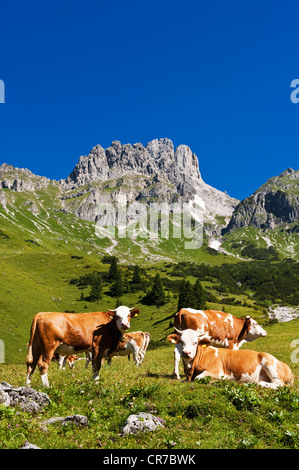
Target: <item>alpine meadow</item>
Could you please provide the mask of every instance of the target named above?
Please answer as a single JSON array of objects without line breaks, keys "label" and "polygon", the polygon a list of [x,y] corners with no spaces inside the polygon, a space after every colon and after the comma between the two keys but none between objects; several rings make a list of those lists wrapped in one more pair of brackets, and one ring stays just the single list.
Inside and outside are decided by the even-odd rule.
[{"label": "alpine meadow", "polygon": [[[276,449],[298,448],[299,402],[299,306],[298,196],[299,172],[290,168],[269,180],[250,197],[239,201],[205,183],[201,176],[196,155],[184,144],[175,149],[170,139],[150,141],[145,147],[140,143],[123,145],[115,140],[107,150],[96,144],[87,156],[82,156],[66,180],[54,181],[4,163],[0,168],[0,241],[1,245],[0,272],[0,335],[2,350],[0,405],[0,435],[1,449],[21,448],[26,441],[42,449]],[[33,317],[40,312],[82,313],[93,312],[115,312],[120,305],[138,309],[141,314],[131,319],[129,333],[139,331],[150,333],[150,341],[141,364],[123,357],[113,357],[110,364],[104,359],[98,381],[93,380],[92,366],[85,367],[85,353],[79,351],[74,367],[58,368],[54,361],[49,366],[49,388],[43,387],[38,366],[29,385],[35,393],[48,394],[46,404],[29,410],[25,405],[26,357]],[[212,310],[243,319],[252,317],[268,334],[243,344],[241,349],[268,353],[289,366],[294,376],[293,387],[264,388],[254,383],[240,383],[208,377],[186,382],[182,360],[179,366],[181,380],[174,380],[173,371],[175,346],[166,338],[174,332],[174,316],[182,307],[200,312]],[[188,206],[200,203],[202,228],[200,247],[186,248],[186,233],[191,241],[198,235],[193,221],[185,233],[183,212],[176,218],[173,210],[165,217],[165,208],[178,203]],[[110,236],[108,207],[118,215],[119,200],[125,201],[127,237],[118,236],[123,227],[116,223],[114,237]],[[125,433],[125,425],[131,415],[151,416],[156,426],[149,432],[144,428],[139,432]],[[153,238],[147,212],[142,233],[140,213],[158,203],[157,229]],[[179,223],[180,237],[172,236]],[[86,419],[77,423],[78,415]]]}]

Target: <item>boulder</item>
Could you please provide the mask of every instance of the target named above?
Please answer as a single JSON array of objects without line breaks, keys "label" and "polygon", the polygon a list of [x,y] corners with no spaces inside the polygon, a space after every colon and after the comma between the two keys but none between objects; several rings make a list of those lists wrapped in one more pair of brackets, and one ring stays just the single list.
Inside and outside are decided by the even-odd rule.
[{"label": "boulder", "polygon": [[[50,399],[48,395],[25,386],[17,388],[5,382],[0,383],[0,398],[2,395],[3,401],[7,394],[9,398],[9,406],[18,406],[24,411],[32,413],[34,412],[38,412],[50,403]],[[6,399],[7,403],[8,401],[7,397]]]},{"label": "boulder", "polygon": [[164,427],[163,420],[149,413],[139,412],[141,413],[130,415],[124,425],[122,430],[124,435],[129,434],[137,434],[141,432],[155,431],[157,428]]}]

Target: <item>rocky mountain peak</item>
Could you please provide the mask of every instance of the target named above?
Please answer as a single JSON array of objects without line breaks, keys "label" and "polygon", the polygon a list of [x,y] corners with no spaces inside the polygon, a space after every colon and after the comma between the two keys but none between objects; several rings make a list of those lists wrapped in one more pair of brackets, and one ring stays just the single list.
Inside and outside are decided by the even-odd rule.
[{"label": "rocky mountain peak", "polygon": [[129,144],[122,144],[116,140],[111,143],[110,147],[105,149],[99,145],[93,147],[88,156],[81,156],[78,163],[67,179],[61,180],[61,184],[67,189],[73,189],[96,180],[102,181],[117,178],[127,174],[138,174],[148,176],[163,173],[172,183],[187,176],[195,180],[201,180],[198,164],[198,159],[188,146],[184,145],[179,145],[175,151],[173,143],[169,138],[163,138],[161,139],[155,139],[147,143],[145,147],[140,143]]},{"label": "rocky mountain peak", "polygon": [[[26,169],[17,169],[10,165],[3,164],[0,168],[0,188],[7,188],[17,191],[32,191],[46,186],[50,183],[57,184],[60,190],[60,198],[63,209],[73,213],[83,219],[95,222],[99,216],[101,203],[117,203],[119,197],[126,198],[127,204],[138,201],[145,204],[165,202],[169,204],[180,201],[186,203],[196,201],[203,210],[203,216],[210,230],[219,230],[216,216],[220,216],[227,223],[236,205],[239,201],[210,186],[203,181],[199,169],[198,158],[187,145],[180,145],[176,148],[171,140],[167,138],[150,140],[145,146],[140,142],[123,144],[115,139],[106,150],[99,144],[94,146],[87,155],[82,155],[68,178],[53,183],[49,179],[37,176]],[[6,196],[2,193],[2,199]]]},{"label": "rocky mountain peak", "polygon": [[282,224],[292,224],[298,221],[299,215],[299,170],[296,171],[289,168],[278,176],[272,177],[263,185],[254,192],[253,195],[245,199],[238,204],[233,212],[232,217],[228,225],[224,230],[223,233],[229,232],[237,228],[248,226],[252,226],[266,230],[274,228]]},{"label": "rocky mountain peak", "polygon": [[25,190],[28,191],[32,191],[46,186],[50,183],[50,179],[36,175],[27,169],[21,168],[17,168],[9,164],[3,163],[0,167],[0,189],[11,189],[20,192]]}]

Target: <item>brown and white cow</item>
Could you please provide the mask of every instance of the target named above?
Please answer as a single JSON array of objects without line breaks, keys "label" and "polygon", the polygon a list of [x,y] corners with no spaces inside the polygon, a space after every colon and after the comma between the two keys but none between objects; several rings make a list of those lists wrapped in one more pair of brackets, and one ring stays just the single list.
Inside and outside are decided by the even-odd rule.
[{"label": "brown and white cow", "polygon": [[37,364],[38,365],[43,385],[49,387],[48,376],[48,368],[54,352],[63,355],[69,355],[92,349],[93,337],[94,331],[101,329],[103,338],[102,344],[105,344],[105,349],[112,353],[123,333],[130,328],[130,319],[140,313],[138,309],[121,306],[116,309],[103,312],[81,313],[76,314],[72,313],[44,312],[36,314],[32,322],[29,345],[26,359],[27,365],[27,377],[26,384],[30,386],[31,378]]},{"label": "brown and white cow", "polygon": [[144,358],[150,339],[150,334],[146,332],[138,331],[137,332],[127,333],[124,334],[122,339],[120,340],[116,349],[107,359],[107,362],[110,366],[112,357],[117,356],[128,356],[128,359],[130,359],[130,355],[133,354],[133,358],[137,367],[143,362]]},{"label": "brown and white cow", "polygon": [[57,361],[58,365],[58,369],[65,369],[66,363],[68,363],[70,368],[73,369],[75,364],[75,361],[80,359],[79,356],[73,354],[71,355],[61,355],[57,353],[54,353],[52,360],[53,361]]},{"label": "brown and white cow", "polygon": [[[234,316],[228,313],[214,310],[196,310],[189,308],[183,308],[174,316],[174,327],[179,330],[191,329],[196,330],[201,338],[205,338],[210,340],[214,346],[232,349],[239,349],[243,343],[252,341],[257,338],[266,336],[267,332],[250,316],[248,315],[243,319]],[[175,346],[174,357],[174,369],[173,374],[179,381],[179,366],[180,356],[178,348]]]},{"label": "brown and white cow", "polygon": [[[118,334],[114,324],[112,322],[100,325],[93,333],[92,348],[92,359],[93,377],[95,381],[99,380],[99,372],[104,361],[104,360],[109,358],[116,350],[120,342],[123,338],[122,333]],[[138,309],[132,309],[130,315],[135,316],[140,313]],[[113,342],[108,338],[113,337]]]},{"label": "brown and white cow", "polygon": [[169,340],[179,345],[184,365],[184,369],[187,380],[199,380],[207,376],[217,379],[227,379],[242,383],[256,383],[262,387],[275,388],[288,385],[293,385],[293,375],[288,365],[280,361],[270,354],[263,352],[258,352],[250,350],[233,350],[211,347],[211,341],[204,339],[199,339],[198,332],[191,329],[187,329],[168,336]]}]

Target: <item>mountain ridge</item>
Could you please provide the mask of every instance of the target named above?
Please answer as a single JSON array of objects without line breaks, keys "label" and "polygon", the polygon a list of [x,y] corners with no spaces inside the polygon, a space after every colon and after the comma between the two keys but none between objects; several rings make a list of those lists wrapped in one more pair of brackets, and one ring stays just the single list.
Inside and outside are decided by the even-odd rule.
[{"label": "mountain ridge", "polygon": [[146,203],[157,202],[161,200],[170,204],[181,198],[182,202],[194,201],[196,197],[200,197],[205,207],[204,218],[210,227],[214,225],[218,229],[216,218],[220,216],[227,223],[238,200],[204,182],[200,174],[198,159],[188,146],[180,145],[175,149],[171,140],[166,138],[152,140],[144,146],[140,143],[122,145],[119,141],[113,141],[110,147],[105,149],[99,145],[94,146],[89,154],[81,157],[68,177],[57,182],[44,177],[40,177],[25,169],[15,169],[11,165],[3,164],[0,168],[0,188],[7,188],[17,191],[27,190],[32,191],[48,184],[57,185],[61,192],[61,201],[64,209],[68,210],[83,219],[95,222],[99,216],[99,203],[115,203],[118,197],[126,195],[128,204],[137,201]]},{"label": "mountain ridge", "polygon": [[[64,179],[58,181],[36,175],[26,168],[16,168],[4,162],[0,167],[0,206],[3,210],[3,218],[11,217],[14,224],[15,212],[22,214],[22,222],[32,214],[31,224],[34,230],[38,227],[48,224],[51,234],[53,218],[55,229],[59,235],[57,211],[69,219],[68,232],[75,224],[73,217],[78,217],[78,227],[83,220],[93,225],[86,226],[89,233],[87,239],[91,239],[90,231],[97,222],[100,212],[99,205],[108,203],[116,207],[118,200],[124,198],[128,207],[135,203],[143,203],[148,207],[154,202],[171,204],[177,202],[191,203],[199,199],[203,208],[205,241],[212,249],[243,258],[244,246],[256,244],[259,248],[273,247],[286,256],[298,257],[298,243],[295,238],[298,231],[299,170],[288,168],[278,176],[270,178],[250,196],[240,201],[213,187],[204,182],[200,173],[198,159],[188,146],[180,145],[175,149],[172,140],[166,138],[152,140],[145,146],[139,143],[122,145],[119,141],[113,141],[110,147],[105,149],[99,145],[94,146],[88,155],[81,156],[71,173]],[[111,255],[117,247],[121,251],[122,244],[111,239],[111,247],[102,241],[100,242]],[[145,250],[137,240],[131,240],[134,245],[149,255],[157,241],[148,244]],[[161,256],[164,249],[169,250],[165,257],[169,259],[172,255],[171,247],[161,243],[160,250]],[[183,252],[177,247],[177,255]],[[37,235],[36,242],[41,239]]]}]

